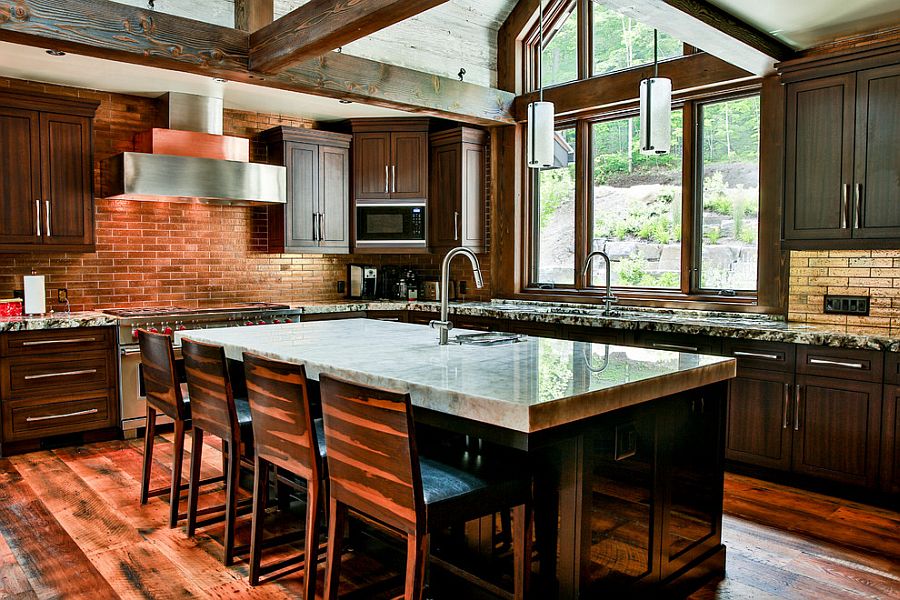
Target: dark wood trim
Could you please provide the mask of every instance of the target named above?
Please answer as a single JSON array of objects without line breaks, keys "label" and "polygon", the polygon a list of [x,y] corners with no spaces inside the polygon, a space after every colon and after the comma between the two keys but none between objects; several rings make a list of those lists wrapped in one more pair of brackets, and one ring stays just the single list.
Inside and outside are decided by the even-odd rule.
[{"label": "dark wood trim", "polygon": [[104,0],[68,0],[64,4],[53,0],[20,0],[11,11],[15,18],[0,19],[0,40],[44,48],[51,47],[77,54],[228,79],[249,84],[354,101],[452,119],[470,124],[491,125],[511,122],[512,93],[340,53],[331,53],[296,65],[272,76],[261,76],[248,68],[250,33]]},{"label": "dark wood trim", "polygon": [[527,32],[537,20],[540,0],[519,0],[497,33],[498,79],[498,88],[518,94],[523,93],[524,55],[522,41]]},{"label": "dark wood trim", "polygon": [[274,0],[234,0],[234,12],[235,28],[252,33],[261,28],[273,22],[274,18]]},{"label": "dark wood trim", "polygon": [[[776,64],[777,71],[785,75],[791,74],[788,78],[792,79],[795,72],[797,77],[802,77],[802,72],[809,69],[826,67],[838,69],[845,63],[859,60],[876,59],[889,55],[900,52],[900,25],[890,29],[839,40],[803,51],[796,58]],[[895,63],[896,59],[889,58],[881,59]],[[847,70],[857,70],[857,66],[850,66]],[[821,76],[821,72],[813,76]]]},{"label": "dark wood trim", "polygon": [[698,105],[692,100],[683,105],[682,193],[681,270],[681,293],[688,294],[699,287],[700,247],[702,236],[694,236],[695,232],[699,231],[702,224],[702,210],[696,211],[695,197],[702,201],[702,191],[696,188],[698,180],[702,184],[702,177],[697,173],[700,168],[697,159],[697,139],[701,125],[698,121]]},{"label": "dark wood trim", "polygon": [[[653,65],[648,65],[636,68],[551,87],[544,89],[544,99],[555,103],[557,117],[565,117],[636,101],[641,80],[651,76],[653,72]],[[682,91],[721,85],[730,82],[735,84],[754,78],[752,74],[706,53],[700,53],[659,62],[659,76],[671,78],[673,82],[673,94]],[[537,94],[533,92],[516,97],[512,112],[518,122],[525,121],[527,104],[536,100]]]},{"label": "dark wood trim", "polygon": [[760,161],[758,241],[758,281],[764,283],[757,290],[758,301],[761,306],[771,307],[786,315],[788,303],[789,252],[784,251],[779,243],[781,237],[784,185],[785,113],[785,88],[774,75],[763,79],[760,97]]},{"label": "dark wood trim", "polygon": [[283,69],[289,65],[316,57],[446,2],[448,0],[421,0],[414,2],[399,0],[314,0],[307,3],[252,33],[250,40],[250,70],[263,73],[273,73]]}]

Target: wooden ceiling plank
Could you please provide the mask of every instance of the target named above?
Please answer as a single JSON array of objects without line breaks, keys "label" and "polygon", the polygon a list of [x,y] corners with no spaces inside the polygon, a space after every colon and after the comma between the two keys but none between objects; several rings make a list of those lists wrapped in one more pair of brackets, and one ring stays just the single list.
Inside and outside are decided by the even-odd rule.
[{"label": "wooden ceiling plank", "polygon": [[249,33],[242,31],[104,0],[0,0],[0,41],[61,50],[87,56],[186,72],[267,87],[328,97],[344,98],[363,103],[404,110],[480,125],[512,123],[511,108],[514,94],[499,90],[353,56],[330,52],[326,56],[303,62],[273,76],[262,76],[249,70]]},{"label": "wooden ceiling plank", "polygon": [[235,28],[252,33],[270,24],[274,21],[274,6],[275,0],[234,0],[234,8]]},{"label": "wooden ceiling plank", "polygon": [[648,26],[655,27],[683,41],[757,75],[764,75],[774,73],[774,63],[791,58],[795,54],[793,49],[767,34],[758,30],[705,0],[643,0],[639,3],[632,0],[602,0],[601,4],[632,17]]},{"label": "wooden ceiling plank", "polygon": [[250,40],[250,69],[262,73],[274,73],[296,63],[316,57],[446,2],[448,0],[420,0],[413,2],[406,0],[312,0],[253,33]]}]

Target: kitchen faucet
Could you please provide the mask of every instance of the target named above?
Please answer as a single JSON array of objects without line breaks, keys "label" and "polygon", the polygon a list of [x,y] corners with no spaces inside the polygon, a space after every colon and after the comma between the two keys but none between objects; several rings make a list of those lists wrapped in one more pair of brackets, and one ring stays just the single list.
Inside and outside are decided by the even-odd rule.
[{"label": "kitchen faucet", "polygon": [[448,345],[449,330],[453,328],[452,322],[449,321],[449,287],[450,263],[455,256],[463,254],[468,257],[472,265],[476,288],[483,288],[483,279],[478,259],[473,251],[464,247],[451,248],[442,261],[440,287],[441,299],[440,320],[431,320],[429,326],[440,329],[440,345]]},{"label": "kitchen faucet", "polygon": [[586,277],[593,258],[599,256],[604,259],[606,270],[606,292],[603,298],[605,305],[604,315],[609,315],[612,313],[611,308],[611,303],[617,299],[611,294],[611,266],[609,257],[605,252],[597,250],[590,253],[585,260],[582,271],[582,278]]}]

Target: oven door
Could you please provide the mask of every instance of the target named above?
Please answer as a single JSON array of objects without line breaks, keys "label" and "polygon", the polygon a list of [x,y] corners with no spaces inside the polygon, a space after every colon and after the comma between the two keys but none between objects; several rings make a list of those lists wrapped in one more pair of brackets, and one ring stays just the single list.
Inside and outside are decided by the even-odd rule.
[{"label": "oven door", "polygon": [[398,246],[419,247],[426,247],[426,208],[424,203],[373,203],[360,201],[357,205],[356,216],[356,244],[360,246],[377,247],[381,246],[392,247]]},{"label": "oven door", "polygon": [[[120,380],[121,384],[120,405],[121,425],[125,439],[132,439],[138,436],[138,429],[146,426],[146,401],[141,368],[140,351],[138,345],[120,347]],[[175,346],[176,368],[183,374],[183,362],[180,346]],[[156,424],[172,423],[172,419],[161,413],[157,413]]]}]

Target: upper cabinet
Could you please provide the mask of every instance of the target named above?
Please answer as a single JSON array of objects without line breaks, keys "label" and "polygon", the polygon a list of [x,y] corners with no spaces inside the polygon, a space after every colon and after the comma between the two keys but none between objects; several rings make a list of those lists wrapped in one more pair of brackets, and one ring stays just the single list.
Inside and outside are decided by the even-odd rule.
[{"label": "upper cabinet", "polygon": [[350,253],[350,135],[298,128],[277,127],[261,133],[261,140],[267,145],[269,162],[287,167],[287,205],[268,207],[269,227],[269,251],[283,253]]},{"label": "upper cabinet", "polygon": [[92,131],[93,118],[99,102],[2,92],[0,96],[0,183],[0,251],[11,252],[47,249],[77,252],[94,250],[94,217]]},{"label": "upper cabinet", "polygon": [[[786,92],[786,169],[784,219],[784,247],[789,248],[865,248],[895,246],[900,238],[900,165],[896,158],[896,147],[900,138],[900,56],[897,52],[856,62],[847,61],[821,65],[802,71],[788,71],[783,77],[788,82]],[[891,62],[895,63],[873,68],[860,68]]]},{"label": "upper cabinet", "polygon": [[485,149],[488,135],[485,131],[469,127],[459,127],[454,129],[433,134],[431,138],[431,167],[432,171],[430,205],[430,245],[434,250],[465,246],[477,252],[485,251]]},{"label": "upper cabinet", "polygon": [[429,119],[412,118],[408,119],[353,119],[351,123],[353,134],[354,196],[356,200],[364,199],[425,200],[428,195],[428,141]]}]

